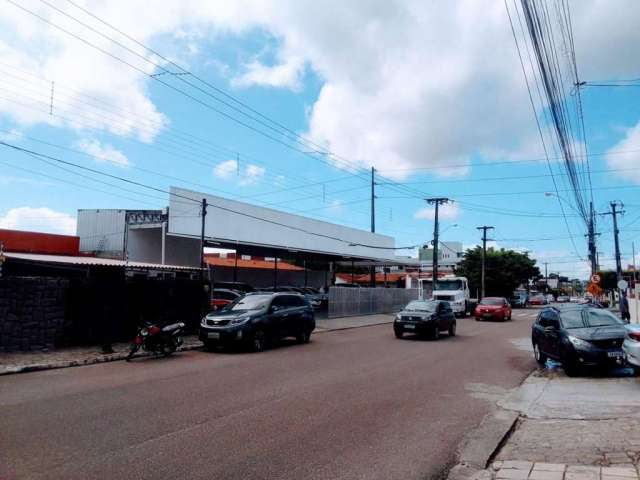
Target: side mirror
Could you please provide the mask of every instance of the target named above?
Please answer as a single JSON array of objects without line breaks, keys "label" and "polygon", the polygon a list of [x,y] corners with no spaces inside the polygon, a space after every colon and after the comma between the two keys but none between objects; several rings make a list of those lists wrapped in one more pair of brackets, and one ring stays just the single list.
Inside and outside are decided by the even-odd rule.
[{"label": "side mirror", "polygon": [[279,306],[275,305],[271,305],[269,308],[269,313],[273,313],[277,312],[280,308]]}]

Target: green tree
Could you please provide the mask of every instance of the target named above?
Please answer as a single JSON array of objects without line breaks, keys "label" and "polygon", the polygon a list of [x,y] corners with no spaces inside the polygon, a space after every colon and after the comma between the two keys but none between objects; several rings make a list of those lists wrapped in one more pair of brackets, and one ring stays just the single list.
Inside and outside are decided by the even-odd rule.
[{"label": "green tree", "polygon": [[[487,296],[500,296],[509,297],[518,286],[540,276],[540,271],[535,265],[535,260],[530,258],[525,254],[511,250],[489,248],[486,253],[485,268],[485,288]],[[482,250],[480,246],[465,252],[463,259],[455,270],[456,275],[467,277],[473,295],[481,289],[481,266]]]}]

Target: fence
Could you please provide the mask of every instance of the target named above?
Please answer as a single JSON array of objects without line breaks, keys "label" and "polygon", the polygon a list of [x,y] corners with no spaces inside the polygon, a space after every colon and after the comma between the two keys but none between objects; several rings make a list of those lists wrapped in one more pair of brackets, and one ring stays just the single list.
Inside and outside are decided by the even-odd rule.
[{"label": "fence", "polygon": [[410,301],[418,298],[418,289],[386,288],[362,288],[332,287],[329,290],[328,309],[328,318],[347,316],[364,315],[384,313],[391,313],[399,311]]}]

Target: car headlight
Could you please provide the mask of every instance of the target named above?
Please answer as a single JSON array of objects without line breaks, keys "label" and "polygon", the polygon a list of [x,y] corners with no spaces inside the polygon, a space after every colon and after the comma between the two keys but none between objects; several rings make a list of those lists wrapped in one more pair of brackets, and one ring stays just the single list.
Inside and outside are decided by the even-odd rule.
[{"label": "car headlight", "polygon": [[395,321],[399,321],[401,320],[401,316],[400,314],[396,314],[395,319]]},{"label": "car headlight", "polygon": [[584,349],[593,347],[591,346],[593,345],[589,342],[572,336],[567,336],[568,340],[574,347]]},{"label": "car headlight", "polygon": [[143,337],[144,336],[148,335],[149,332],[147,328],[142,328],[144,329],[141,329],[140,333]]},{"label": "car headlight", "polygon": [[206,322],[207,318],[206,316],[202,318],[201,321],[201,326],[206,326]]},{"label": "car headlight", "polygon": [[232,319],[230,322],[231,325],[237,325],[245,323],[251,319],[251,317],[247,317],[241,317]]}]

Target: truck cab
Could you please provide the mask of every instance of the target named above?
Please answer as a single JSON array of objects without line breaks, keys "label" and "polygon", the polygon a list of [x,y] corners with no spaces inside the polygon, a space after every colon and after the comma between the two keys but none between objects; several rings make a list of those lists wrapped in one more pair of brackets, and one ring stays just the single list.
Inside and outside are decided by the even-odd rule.
[{"label": "truck cab", "polygon": [[432,279],[419,279],[419,299],[428,299],[448,301],[452,309],[457,316],[464,317],[469,310],[469,303],[470,295],[467,277],[462,277],[448,276],[439,278],[436,285],[436,289],[434,292]]}]

